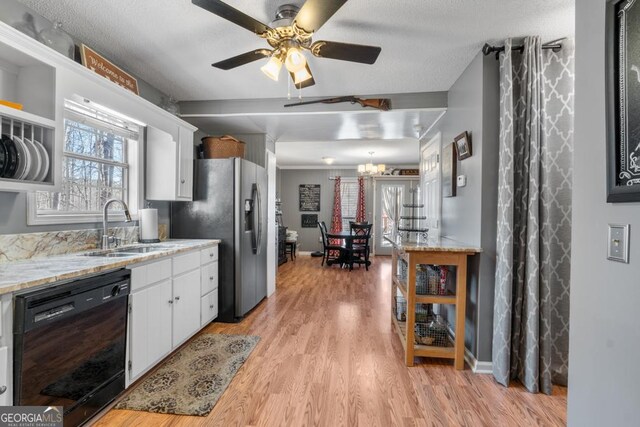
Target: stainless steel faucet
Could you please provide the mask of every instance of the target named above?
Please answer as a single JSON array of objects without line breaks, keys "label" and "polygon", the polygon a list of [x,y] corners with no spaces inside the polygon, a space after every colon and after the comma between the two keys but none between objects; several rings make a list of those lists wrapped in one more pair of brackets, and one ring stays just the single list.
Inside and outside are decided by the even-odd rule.
[{"label": "stainless steel faucet", "polygon": [[102,249],[109,249],[111,244],[112,243],[116,242],[115,236],[109,236],[108,229],[108,208],[113,202],[118,202],[122,205],[125,216],[125,222],[130,222],[132,221],[127,204],[123,200],[119,199],[109,199],[105,204],[103,208],[103,230],[102,245]]}]

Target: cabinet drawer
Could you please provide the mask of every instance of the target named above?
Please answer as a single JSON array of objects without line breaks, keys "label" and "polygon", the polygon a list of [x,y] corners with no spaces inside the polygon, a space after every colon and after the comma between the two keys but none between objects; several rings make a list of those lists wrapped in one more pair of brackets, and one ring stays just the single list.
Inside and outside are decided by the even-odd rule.
[{"label": "cabinet drawer", "polygon": [[173,259],[173,275],[175,276],[183,273],[200,267],[200,255],[198,251],[192,252],[182,255],[175,256]]},{"label": "cabinet drawer", "polygon": [[219,291],[215,290],[201,298],[201,327],[205,326],[218,316],[218,292]]},{"label": "cabinet drawer", "polygon": [[218,246],[216,245],[217,246],[207,248],[202,250],[201,251],[201,264],[203,265],[218,260]]},{"label": "cabinet drawer", "polygon": [[147,286],[167,279],[171,277],[171,273],[172,263],[171,258],[160,260],[152,263],[133,267],[129,267],[131,274],[131,291],[133,292]]},{"label": "cabinet drawer", "polygon": [[171,259],[165,259],[147,265],[147,283],[151,284],[167,279],[171,277],[171,272],[172,264]]},{"label": "cabinet drawer", "polygon": [[214,290],[218,288],[218,262],[214,262],[204,266],[201,269],[201,295],[205,295]]}]

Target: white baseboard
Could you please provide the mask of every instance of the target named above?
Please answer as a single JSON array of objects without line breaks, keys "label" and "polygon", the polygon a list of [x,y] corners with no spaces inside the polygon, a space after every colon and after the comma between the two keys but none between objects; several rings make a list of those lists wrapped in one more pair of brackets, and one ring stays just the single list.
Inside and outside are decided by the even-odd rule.
[{"label": "white baseboard", "polygon": [[296,254],[298,256],[310,256],[312,252],[313,251],[297,251]]},{"label": "white baseboard", "polygon": [[465,359],[475,374],[493,374],[492,367],[492,362],[481,361],[477,361],[471,352],[465,346]]}]

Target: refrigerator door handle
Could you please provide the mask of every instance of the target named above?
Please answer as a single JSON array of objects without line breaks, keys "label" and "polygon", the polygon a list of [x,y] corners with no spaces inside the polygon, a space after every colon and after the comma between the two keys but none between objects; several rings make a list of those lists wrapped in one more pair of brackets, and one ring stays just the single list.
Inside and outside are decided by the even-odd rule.
[{"label": "refrigerator door handle", "polygon": [[254,254],[257,254],[259,249],[258,234],[259,213],[258,202],[258,189],[257,184],[253,184],[252,193],[252,207],[251,218],[253,223],[252,226],[252,234],[251,238],[252,244],[252,250]]},{"label": "refrigerator door handle", "polygon": [[260,185],[256,183],[256,187],[257,191],[256,193],[257,199],[256,197],[257,207],[256,209],[257,213],[257,248],[256,253],[259,254],[261,246],[262,238],[262,220],[263,222],[261,205],[262,203],[261,196],[261,192]]}]

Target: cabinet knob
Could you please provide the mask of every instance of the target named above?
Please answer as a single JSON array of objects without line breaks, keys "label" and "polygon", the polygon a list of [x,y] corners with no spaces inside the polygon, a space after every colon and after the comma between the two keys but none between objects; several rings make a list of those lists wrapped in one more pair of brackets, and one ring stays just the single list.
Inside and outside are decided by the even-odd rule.
[{"label": "cabinet knob", "polygon": [[168,302],[169,304],[173,304],[173,300],[169,300]]},{"label": "cabinet knob", "polygon": [[[209,308],[212,309],[215,307],[212,305],[210,305]],[[5,388],[6,388],[6,387],[5,386]]]},{"label": "cabinet knob", "polygon": [[214,253],[213,252],[208,255],[212,258],[213,256],[214,258]]},{"label": "cabinet knob", "polygon": [[215,277],[211,276],[210,275],[209,280],[213,281],[215,279],[213,278]]},{"label": "cabinet knob", "polygon": [[181,297],[177,296],[174,298],[176,301],[180,300],[180,298]]},{"label": "cabinet knob", "polygon": [[7,389],[7,386],[1,386],[0,389],[0,395],[5,393]]},{"label": "cabinet knob", "polygon": [[181,184],[183,184],[185,183],[185,179],[181,179],[180,183],[181,181]]}]

